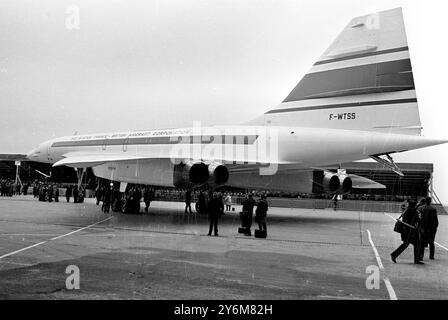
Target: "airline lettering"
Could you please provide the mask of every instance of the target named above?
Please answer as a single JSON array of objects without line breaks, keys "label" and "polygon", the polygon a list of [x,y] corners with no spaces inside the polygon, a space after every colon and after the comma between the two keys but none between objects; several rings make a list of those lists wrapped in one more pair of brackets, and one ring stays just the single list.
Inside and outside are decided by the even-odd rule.
[{"label": "airline lettering", "polygon": [[333,114],[329,114],[329,120],[355,120],[356,118],[356,113],[339,113],[335,114],[331,113]]}]

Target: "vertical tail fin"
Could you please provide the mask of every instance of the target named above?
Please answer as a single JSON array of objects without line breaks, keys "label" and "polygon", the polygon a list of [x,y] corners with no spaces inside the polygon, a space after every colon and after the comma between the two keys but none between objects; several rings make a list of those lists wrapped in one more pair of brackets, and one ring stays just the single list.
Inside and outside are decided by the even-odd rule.
[{"label": "vertical tail fin", "polygon": [[421,126],[409,52],[401,7],[398,8],[352,19],[343,31],[324,53],[300,82],[277,108],[269,111],[251,123],[264,124],[347,129],[356,130],[388,132],[415,135],[421,135]]}]

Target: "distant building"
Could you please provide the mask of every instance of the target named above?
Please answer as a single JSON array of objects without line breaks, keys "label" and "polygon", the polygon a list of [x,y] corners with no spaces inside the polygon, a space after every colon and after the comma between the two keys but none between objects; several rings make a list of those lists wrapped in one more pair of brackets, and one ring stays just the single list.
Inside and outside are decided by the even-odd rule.
[{"label": "distant building", "polygon": [[[36,180],[60,183],[77,183],[77,175],[75,169],[63,166],[59,167],[54,167],[50,164],[28,161],[23,156],[17,155],[0,155],[0,179],[10,179],[15,180],[16,170],[15,160],[21,160],[19,175],[22,182],[32,182]],[[87,176],[83,181],[95,181],[92,170],[88,169],[87,172]],[[41,173],[49,175],[51,171],[51,177],[46,179]]]}]

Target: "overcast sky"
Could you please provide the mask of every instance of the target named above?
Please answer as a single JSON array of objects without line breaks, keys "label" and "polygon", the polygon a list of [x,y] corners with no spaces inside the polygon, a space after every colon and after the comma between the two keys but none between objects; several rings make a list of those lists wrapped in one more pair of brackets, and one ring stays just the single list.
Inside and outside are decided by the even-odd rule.
[{"label": "overcast sky", "polygon": [[[446,1],[352,0],[237,1],[165,0],[156,1],[116,0],[48,1],[0,0],[0,153],[25,153],[42,141],[55,137],[71,134],[191,126],[193,121],[200,120],[203,125],[236,124],[252,119],[280,103],[344,27],[353,17],[396,7],[403,7],[421,117],[425,136],[448,138],[447,122],[448,104],[446,100],[448,65],[446,61],[447,46]],[[434,163],[436,191],[444,202],[448,201],[448,144],[394,156],[397,161]],[[71,22],[72,4],[79,8],[79,29],[67,28],[67,21]]]}]

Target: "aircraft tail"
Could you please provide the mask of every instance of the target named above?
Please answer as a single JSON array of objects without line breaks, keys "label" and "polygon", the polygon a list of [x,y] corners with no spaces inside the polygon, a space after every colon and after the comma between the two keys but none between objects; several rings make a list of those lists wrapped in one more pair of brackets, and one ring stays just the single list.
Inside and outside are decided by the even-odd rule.
[{"label": "aircraft tail", "polygon": [[313,127],[398,133],[402,134],[421,135],[421,124],[407,40],[401,7],[352,19],[342,32],[312,67],[311,69],[277,108],[273,109],[251,122],[252,124]]}]

